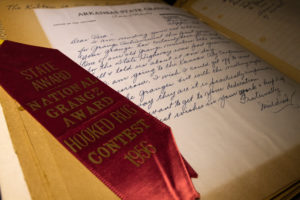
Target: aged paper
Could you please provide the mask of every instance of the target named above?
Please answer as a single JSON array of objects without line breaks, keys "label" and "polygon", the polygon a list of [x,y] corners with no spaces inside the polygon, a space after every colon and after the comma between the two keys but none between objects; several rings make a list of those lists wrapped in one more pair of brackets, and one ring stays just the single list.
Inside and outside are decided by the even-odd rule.
[{"label": "aged paper", "polygon": [[282,1],[278,0],[273,1],[271,0],[254,1],[244,0],[236,1],[224,0],[199,0],[189,3],[186,8],[201,18],[206,22],[214,26],[222,32],[226,34],[269,62],[279,69],[299,82],[300,68],[300,60],[298,54],[300,50],[300,40],[299,36],[300,26],[299,22],[300,12],[300,5],[298,1],[294,0]]},{"label": "aged paper", "polygon": [[[101,7],[84,7],[61,9],[39,9],[35,11],[51,45],[61,51],[87,70],[159,119],[171,126],[177,143],[182,154],[201,176],[193,182],[203,196],[208,195],[231,183],[243,183],[240,178],[268,164],[289,151],[293,151],[300,143],[298,131],[300,127],[299,97],[300,86],[238,45],[230,41],[183,11],[161,4],[138,4],[129,6]],[[299,171],[299,163],[295,162],[294,156],[286,161],[293,164],[283,169],[286,179],[276,180],[271,176],[264,180],[265,177],[255,176],[254,183],[261,182],[265,184],[272,182],[269,187],[263,188],[244,198],[262,198],[287,184]],[[238,184],[233,184],[235,188],[223,192],[235,199],[244,192],[254,190],[251,185],[243,184],[244,188],[238,188]],[[284,176],[275,170],[276,176]]]},{"label": "aged paper", "polygon": [[[92,6],[99,5],[108,5],[123,4],[147,1],[148,0],[113,0],[109,1],[105,0],[44,0],[4,0],[0,2],[0,12],[3,17],[0,21],[0,39],[5,39],[23,43],[28,44],[46,47],[50,47],[48,40],[41,28],[33,12],[33,9],[44,8],[62,8],[88,5]],[[158,0],[151,0],[157,2],[161,2]]]},{"label": "aged paper", "polygon": [[13,147],[7,127],[5,119],[3,114],[1,104],[0,106],[0,146],[1,152],[6,152],[0,154],[0,184],[1,198],[5,200],[6,199],[22,199],[27,200],[31,199],[28,189],[26,185],[19,161]]}]

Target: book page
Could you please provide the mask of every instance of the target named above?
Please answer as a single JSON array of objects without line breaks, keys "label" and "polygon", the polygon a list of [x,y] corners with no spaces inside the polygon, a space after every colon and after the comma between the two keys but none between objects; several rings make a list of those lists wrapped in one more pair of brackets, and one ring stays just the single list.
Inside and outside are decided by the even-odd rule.
[{"label": "book page", "polygon": [[[300,60],[298,54],[300,50],[300,36],[299,38],[300,26],[299,20],[300,18],[300,5],[298,0],[288,0],[284,1],[278,0],[266,0],[258,1],[240,0],[236,1],[228,0],[198,0],[191,2],[187,9],[192,11],[209,24],[216,24],[221,26],[220,31],[223,32],[239,42],[246,46],[255,53],[260,56],[267,59],[271,63],[287,74],[290,75],[299,81],[300,69]],[[288,68],[291,67],[296,68],[293,70]],[[295,72],[297,72],[297,76],[294,76]],[[276,60],[277,58],[281,61]]]},{"label": "book page", "polygon": [[[89,6],[102,5],[110,5],[132,3],[150,1],[150,0],[109,0],[111,1],[103,0],[55,0],[57,1],[49,0],[9,0],[4,0],[0,2],[0,12],[2,17],[0,20],[0,39],[6,40],[5,39],[23,43],[28,44],[46,47],[50,47],[49,43],[42,30],[33,12],[33,9],[42,8],[62,8],[91,5]],[[160,2],[160,0],[151,0],[153,2]]]},{"label": "book page", "polygon": [[[285,166],[276,160],[287,153],[299,150],[300,140],[299,132],[300,128],[300,86],[243,48],[224,37],[184,11],[162,4],[135,4],[128,6],[92,7],[83,7],[59,9],[36,9],[36,14],[53,48],[57,48],[81,66],[157,118],[171,126],[179,148],[185,158],[199,174],[199,178],[194,180],[194,184],[203,196],[208,196],[229,183],[237,183],[234,188],[222,192],[232,199],[244,199],[263,198],[292,181],[299,173],[299,162],[291,155],[285,162],[293,164]],[[267,186],[262,188],[255,186],[258,182]],[[268,177],[264,170],[271,171],[272,175]],[[244,196],[247,191],[252,194]]]},{"label": "book page", "polygon": [[0,169],[0,199],[6,200],[7,199],[19,199],[30,200],[31,198],[27,187],[24,178],[20,164],[16,154],[13,147],[9,134],[4,116],[2,111],[2,107],[0,104],[0,146],[1,152],[6,152],[0,154],[0,164],[1,162]]}]

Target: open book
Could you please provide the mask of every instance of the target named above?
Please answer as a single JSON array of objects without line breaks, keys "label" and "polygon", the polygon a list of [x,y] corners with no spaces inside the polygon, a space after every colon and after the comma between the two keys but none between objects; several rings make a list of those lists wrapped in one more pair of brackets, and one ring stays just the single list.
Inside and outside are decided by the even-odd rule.
[{"label": "open book", "polygon": [[[52,47],[58,49],[73,60],[126,97],[171,127],[180,150],[185,158],[200,175],[193,183],[204,199],[265,199],[282,188],[299,180],[300,109],[300,85],[284,75],[236,43],[231,41],[183,10],[162,4],[134,4],[125,6],[103,7],[94,6],[57,9],[38,9],[34,11],[45,34]],[[55,141],[48,132],[1,89],[1,100],[11,136],[23,170],[26,181],[33,199],[111,199],[118,198]],[[42,35],[40,28],[37,32]]]},{"label": "open book", "polygon": [[233,40],[242,45],[287,75],[300,82],[300,63],[297,52],[300,52],[300,45],[299,36],[300,26],[298,22],[300,15],[300,3],[296,0],[281,1],[277,0],[273,1],[267,0],[257,1],[239,0],[241,1],[219,0],[196,0],[185,2],[182,6],[190,12],[197,16],[203,21],[229,37]]}]

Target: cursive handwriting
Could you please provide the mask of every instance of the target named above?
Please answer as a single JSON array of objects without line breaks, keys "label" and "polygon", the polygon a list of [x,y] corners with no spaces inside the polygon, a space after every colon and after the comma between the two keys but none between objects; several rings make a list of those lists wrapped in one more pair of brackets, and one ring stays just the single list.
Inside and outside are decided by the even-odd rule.
[{"label": "cursive handwriting", "polygon": [[[256,57],[204,25],[197,20],[185,14],[177,13],[161,13],[160,16],[166,25],[154,31],[143,31],[131,34],[119,36],[113,33],[93,33],[83,37],[77,36],[69,39],[70,50],[76,53],[72,59],[110,86],[143,108],[163,121],[179,118],[190,113],[214,106],[224,110],[230,101],[244,106],[255,104],[257,111],[269,112],[270,108],[282,106],[291,102],[293,91],[285,89],[285,80],[283,76]],[[279,98],[279,93],[284,95]]]},{"label": "cursive handwriting", "polygon": [[61,4],[57,6],[51,4],[41,3],[37,3],[23,4],[14,3],[10,4],[7,4],[6,7],[8,11],[12,11],[25,10],[29,10],[41,8],[65,8],[70,6],[67,4]]},{"label": "cursive handwriting", "polygon": [[232,6],[239,7],[244,9],[251,10],[256,13],[259,17],[261,17],[265,19],[270,19],[273,13],[278,12],[278,10],[284,6],[284,2],[281,0],[271,0],[273,1],[267,0],[258,0],[254,1],[250,0],[223,0],[223,2],[226,2],[232,5]]},{"label": "cursive handwriting", "polygon": [[286,94],[281,95],[280,92],[277,97],[266,103],[261,103],[261,109],[262,111],[268,109],[272,109],[273,111],[271,112],[275,113],[278,113],[287,108],[291,106],[295,106],[299,108],[299,105],[295,104],[293,101],[294,96],[296,92],[297,91],[293,91],[291,95],[289,96]]}]

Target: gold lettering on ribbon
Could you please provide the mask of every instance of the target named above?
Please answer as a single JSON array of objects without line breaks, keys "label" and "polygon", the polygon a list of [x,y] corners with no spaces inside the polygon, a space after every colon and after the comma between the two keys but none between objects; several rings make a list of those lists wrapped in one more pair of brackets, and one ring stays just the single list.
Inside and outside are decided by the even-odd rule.
[{"label": "gold lettering on ribbon", "polygon": [[24,70],[20,71],[20,74],[27,80],[31,80],[38,77],[46,75],[55,71],[60,70],[54,66],[49,62],[48,62],[32,67],[30,67]]},{"label": "gold lettering on ribbon", "polygon": [[126,159],[128,160],[137,167],[138,167],[143,164],[144,164],[145,160],[150,158],[153,153],[154,155],[157,151],[157,149],[151,144],[150,144],[146,141],[142,141],[131,150],[126,153],[124,157],[124,159]]},{"label": "gold lettering on ribbon", "polygon": [[115,119],[115,120],[121,124],[124,122],[125,122],[129,119],[131,119],[133,115],[137,113],[137,110],[131,107],[127,104],[123,105],[122,107],[115,111],[111,113],[110,114],[111,117]]},{"label": "gold lettering on ribbon", "polygon": [[64,70],[57,72],[47,76],[41,78],[36,80],[32,81],[32,85],[36,91],[41,91],[45,89],[47,89],[56,85],[66,80],[72,79],[71,78],[71,74]]},{"label": "gold lettering on ribbon", "polygon": [[[150,125],[146,124],[145,120],[144,119],[140,119],[134,123],[128,128],[125,129],[111,139],[107,142],[102,144],[103,145],[98,146],[96,150],[90,152],[87,156],[90,161],[94,164],[101,164],[104,160],[108,158],[112,155],[116,153],[124,146],[125,146],[136,138],[137,136],[145,131],[145,129],[150,128]],[[129,159],[133,159],[132,156],[127,158]],[[143,147],[141,148],[145,148],[147,147]],[[145,143],[140,143],[143,144]],[[152,149],[153,150],[154,146]]]},{"label": "gold lettering on ribbon", "polygon": [[81,150],[85,147],[94,142],[102,136],[103,136],[109,133],[115,129],[115,126],[109,119],[103,118],[93,123],[92,125],[69,137],[63,141],[65,145],[75,153],[76,153]]}]

